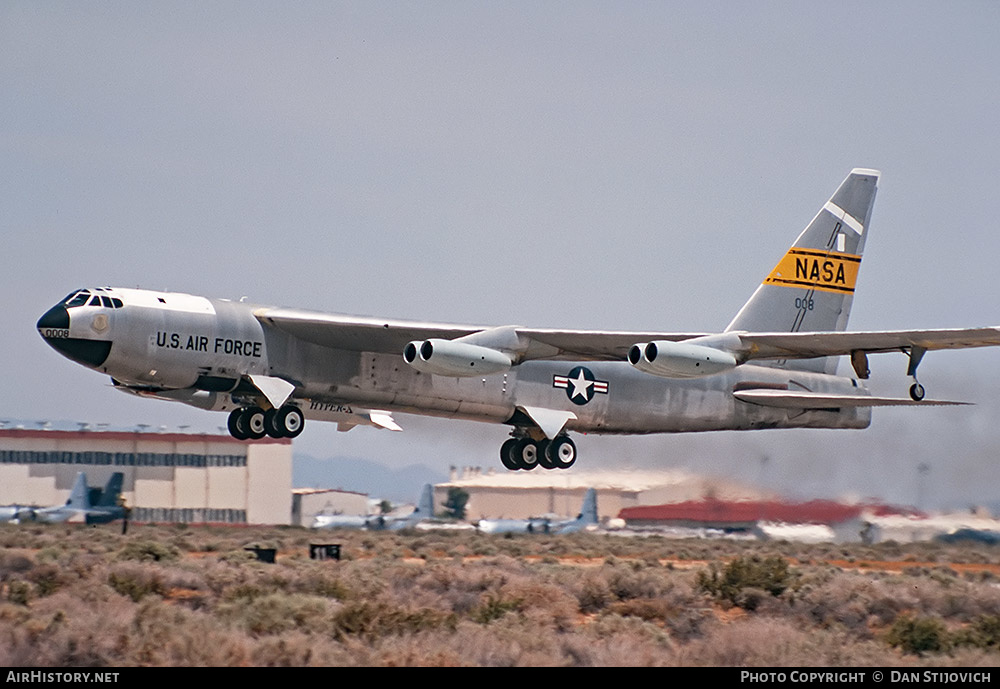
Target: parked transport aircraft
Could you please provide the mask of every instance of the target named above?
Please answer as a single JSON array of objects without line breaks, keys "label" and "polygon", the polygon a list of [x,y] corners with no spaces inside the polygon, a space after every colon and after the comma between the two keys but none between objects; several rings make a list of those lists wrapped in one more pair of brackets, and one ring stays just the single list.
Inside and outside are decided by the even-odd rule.
[{"label": "parked transport aircraft", "polygon": [[547,516],[524,519],[483,519],[478,521],[476,529],[484,533],[501,533],[563,534],[596,529],[599,524],[597,508],[596,492],[595,488],[589,488],[584,496],[580,512],[575,519],[560,520]]},{"label": "parked transport aircraft", "polygon": [[35,510],[33,519],[40,522],[52,523],[75,522],[90,524],[103,524],[126,518],[127,510],[120,500],[124,474],[120,472],[112,473],[96,504],[91,502],[86,476],[83,472],[78,472],[68,500],[65,504]]},{"label": "parked transport aircraft", "polygon": [[[568,433],[633,434],[778,428],[866,428],[873,406],[953,404],[927,401],[916,371],[927,350],[1000,345],[1000,328],[846,332],[879,176],[876,170],[853,169],[729,324],[721,333],[624,332],[459,325],[339,315],[147,290],[104,287],[76,290],[45,313],[36,325],[46,342],[69,359],[111,377],[117,389],[144,397],[177,401],[205,409],[229,412],[229,428],[234,438],[296,437],[307,419],[334,421],[342,431],[363,424],[400,431],[391,413],[398,412],[499,423],[511,426],[511,438],[501,446],[501,461],[508,469],[565,468],[575,463],[578,449]],[[866,389],[869,353],[902,352],[908,356],[907,375],[913,378],[909,398],[874,397]],[[836,375],[839,356],[850,357],[849,375]]]},{"label": "parked transport aircraft", "polygon": [[16,505],[10,505],[0,506],[0,523],[4,523],[8,522],[15,523],[19,523],[23,521],[33,521],[35,517],[35,508],[27,505],[14,504]]},{"label": "parked transport aircraft", "polygon": [[348,529],[389,530],[396,531],[415,527],[419,524],[433,520],[434,516],[433,501],[433,488],[431,484],[424,484],[419,501],[413,512],[407,515],[397,517],[381,515],[316,514],[312,525],[312,529]]}]

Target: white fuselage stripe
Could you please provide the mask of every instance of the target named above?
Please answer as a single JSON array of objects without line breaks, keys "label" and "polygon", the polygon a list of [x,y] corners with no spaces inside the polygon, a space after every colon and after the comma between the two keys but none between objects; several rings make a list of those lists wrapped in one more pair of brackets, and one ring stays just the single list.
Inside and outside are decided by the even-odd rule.
[{"label": "white fuselage stripe", "polygon": [[824,209],[834,215],[837,219],[860,235],[863,233],[863,225],[856,220],[855,218],[831,201],[829,201],[824,205]]}]

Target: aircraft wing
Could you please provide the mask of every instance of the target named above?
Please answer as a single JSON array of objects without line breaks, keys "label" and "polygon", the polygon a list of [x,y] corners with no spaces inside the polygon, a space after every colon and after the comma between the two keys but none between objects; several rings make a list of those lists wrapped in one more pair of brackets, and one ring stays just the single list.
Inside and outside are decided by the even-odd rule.
[{"label": "aircraft wing", "polygon": [[302,340],[323,346],[345,350],[401,354],[408,342],[433,338],[451,340],[479,333],[502,332],[506,343],[516,337],[519,362],[535,359],[547,359],[585,361],[624,361],[629,348],[636,343],[657,340],[679,341],[704,336],[706,333],[666,333],[525,328],[518,326],[495,327],[491,326],[447,324],[331,314],[301,310],[278,308],[263,308],[254,312],[259,321]]},{"label": "aircraft wing", "polygon": [[368,351],[382,353],[401,353],[408,342],[419,339],[436,338],[453,339],[484,330],[486,326],[460,325],[398,320],[324,313],[282,308],[268,309],[257,309],[255,315],[258,320],[302,340],[323,346],[352,351]]},{"label": "aircraft wing", "polygon": [[747,333],[737,333],[746,350],[746,360],[761,359],[791,359],[849,355],[856,351],[871,353],[897,351],[918,347],[927,351],[990,346],[1000,346],[1000,326],[983,328],[852,332]]},{"label": "aircraft wing", "polygon": [[[625,361],[631,345],[658,340],[681,341],[707,337],[706,333],[672,333],[525,328],[520,326],[493,326],[447,324],[343,315],[282,308],[262,308],[254,312],[258,320],[302,340],[337,349],[401,354],[408,342],[433,338],[449,340],[471,336],[495,336],[505,349],[518,351],[517,362],[538,359],[585,361]],[[896,351],[917,347],[928,350],[1000,346],[1000,327],[981,328],[850,332],[811,332],[727,333],[739,337],[741,346],[738,355],[743,361],[762,359],[801,359],[852,354],[857,351],[872,353]],[[489,347],[489,339],[480,341]]]}]

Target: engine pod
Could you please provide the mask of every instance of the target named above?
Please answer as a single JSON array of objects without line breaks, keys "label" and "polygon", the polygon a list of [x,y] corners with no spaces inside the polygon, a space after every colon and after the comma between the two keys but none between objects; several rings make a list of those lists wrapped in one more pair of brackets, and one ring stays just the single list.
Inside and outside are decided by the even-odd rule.
[{"label": "engine pod", "polygon": [[440,375],[459,377],[471,377],[504,372],[510,369],[512,362],[509,356],[497,350],[477,345],[441,339],[430,339],[410,342],[404,349],[403,357],[405,361],[419,371]]}]

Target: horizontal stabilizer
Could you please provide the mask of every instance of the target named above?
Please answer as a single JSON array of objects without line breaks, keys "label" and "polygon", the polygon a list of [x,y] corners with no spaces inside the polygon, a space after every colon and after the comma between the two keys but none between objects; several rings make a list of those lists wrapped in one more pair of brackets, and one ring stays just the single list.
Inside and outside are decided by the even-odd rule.
[{"label": "horizontal stabilizer", "polygon": [[804,391],[794,392],[783,390],[758,389],[760,390],[740,390],[733,393],[734,397],[745,402],[772,407],[790,409],[822,409],[856,407],[897,406],[950,406],[971,404],[964,402],[928,400],[916,401],[906,398],[888,398],[863,395],[839,395]]}]

